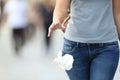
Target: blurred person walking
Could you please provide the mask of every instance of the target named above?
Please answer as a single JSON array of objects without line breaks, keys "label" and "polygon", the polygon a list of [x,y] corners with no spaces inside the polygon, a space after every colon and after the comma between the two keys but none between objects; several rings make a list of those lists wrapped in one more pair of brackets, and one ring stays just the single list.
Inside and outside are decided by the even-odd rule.
[{"label": "blurred person walking", "polygon": [[5,1],[1,0],[0,1],[1,13],[3,13],[3,9],[4,7]]},{"label": "blurred person walking", "polygon": [[21,47],[24,45],[25,41],[25,33],[24,35],[25,31],[26,26],[27,28],[27,22],[28,24],[27,19],[26,13],[28,8],[28,4],[27,4],[26,0],[8,0],[6,4],[5,3],[4,11],[5,21],[6,21],[8,26],[12,29],[13,39],[14,39],[15,49],[16,53],[18,53]]},{"label": "blurred person walking", "polygon": [[40,14],[41,17],[42,15],[43,24],[45,31],[45,40],[47,48],[48,49],[50,45],[51,40],[48,36],[47,38],[48,30],[48,29],[52,22],[53,12],[54,8],[53,4],[51,0],[42,0],[44,1],[40,3],[38,7],[38,11]]},{"label": "blurred person walking", "polygon": [[2,0],[0,0],[0,25],[2,21],[2,17],[4,5],[4,1]]},{"label": "blurred person walking", "polygon": [[[49,29],[48,37],[49,36],[50,38],[51,32],[52,32],[57,29],[60,29],[64,31],[66,29],[65,33],[64,44],[62,51],[62,55],[69,54],[73,56],[74,60],[73,64],[73,68],[70,70],[66,70],[67,73],[70,79],[71,80],[113,80],[118,64],[119,56],[118,37],[119,35],[120,37],[120,0],[56,0],[56,4],[54,12],[53,21]],[[63,22],[66,16],[68,15],[67,12],[68,9],[70,9],[70,18],[68,22],[67,27],[63,26],[62,22]],[[117,31],[118,29],[118,33]]]}]

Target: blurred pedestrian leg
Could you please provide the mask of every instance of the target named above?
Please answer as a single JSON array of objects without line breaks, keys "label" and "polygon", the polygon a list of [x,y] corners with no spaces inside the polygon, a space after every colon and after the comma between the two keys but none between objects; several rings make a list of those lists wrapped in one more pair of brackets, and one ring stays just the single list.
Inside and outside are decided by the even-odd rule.
[{"label": "blurred pedestrian leg", "polygon": [[24,29],[13,29],[13,36],[15,48],[16,53],[18,53],[20,48],[24,45],[25,41]]}]

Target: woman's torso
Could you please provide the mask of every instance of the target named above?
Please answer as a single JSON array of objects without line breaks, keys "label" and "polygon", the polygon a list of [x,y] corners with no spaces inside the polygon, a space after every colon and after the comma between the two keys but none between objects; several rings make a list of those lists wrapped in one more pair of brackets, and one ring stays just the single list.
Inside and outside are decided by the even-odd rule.
[{"label": "woman's torso", "polygon": [[88,43],[101,43],[117,41],[118,39],[118,37],[115,24],[114,21],[112,7],[112,0],[71,0],[70,14],[71,18],[68,23],[67,28],[65,34],[65,38],[69,39],[70,40],[79,42]]}]

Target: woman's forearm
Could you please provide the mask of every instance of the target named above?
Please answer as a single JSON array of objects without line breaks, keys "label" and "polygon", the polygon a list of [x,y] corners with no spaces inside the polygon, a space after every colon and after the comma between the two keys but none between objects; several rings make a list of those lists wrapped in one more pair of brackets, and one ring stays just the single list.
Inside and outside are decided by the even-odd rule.
[{"label": "woman's forearm", "polygon": [[113,10],[115,22],[116,24],[119,37],[120,40],[120,0],[113,0]]},{"label": "woman's forearm", "polygon": [[116,14],[115,18],[115,22],[116,24],[119,37],[120,39],[120,14]]},{"label": "woman's forearm", "polygon": [[[70,0],[56,0],[56,5],[54,11],[53,18],[53,22],[60,21],[58,22],[63,23],[64,19],[68,16],[68,10],[70,7]],[[64,4],[65,3],[67,4]]]}]

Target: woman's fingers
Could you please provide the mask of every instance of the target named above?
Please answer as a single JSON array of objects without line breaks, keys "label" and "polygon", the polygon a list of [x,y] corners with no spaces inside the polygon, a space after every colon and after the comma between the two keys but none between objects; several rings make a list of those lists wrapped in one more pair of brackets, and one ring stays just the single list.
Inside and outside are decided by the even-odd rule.
[{"label": "woman's fingers", "polygon": [[61,29],[62,31],[63,27],[62,24],[58,23],[54,23],[56,24],[51,24],[51,26],[49,28],[48,36],[49,38],[51,34],[54,30],[58,29]]},{"label": "woman's fingers", "polygon": [[54,27],[52,23],[51,26],[49,28],[48,36],[49,38],[52,32]]}]

